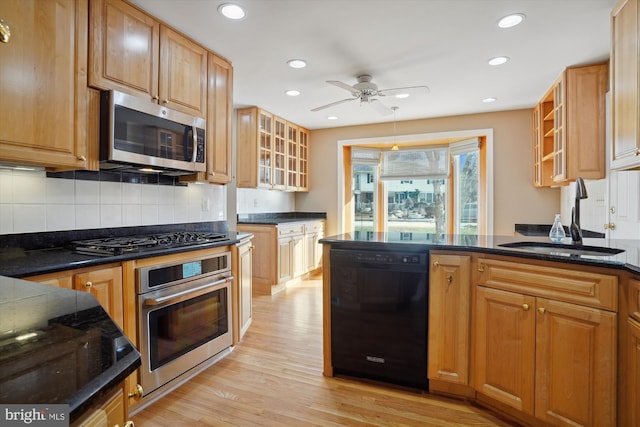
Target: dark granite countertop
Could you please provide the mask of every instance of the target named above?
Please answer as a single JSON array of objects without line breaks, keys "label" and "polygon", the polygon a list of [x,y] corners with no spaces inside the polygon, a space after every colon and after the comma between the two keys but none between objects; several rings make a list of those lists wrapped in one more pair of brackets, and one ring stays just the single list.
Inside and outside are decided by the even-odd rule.
[{"label": "dark granite countertop", "polygon": [[[553,224],[515,224],[515,233],[525,236],[540,236],[544,237],[548,236],[550,230]],[[605,233],[597,232],[589,230],[582,229],[583,238],[605,238]],[[565,225],[563,226],[566,236],[570,236],[569,232],[569,228]]]},{"label": "dark granite countertop", "polygon": [[326,213],[322,212],[312,213],[314,212],[289,212],[287,213],[265,213],[243,214],[238,214],[237,219],[237,224],[253,224],[276,225],[285,223],[300,222],[304,222],[314,220],[326,220]]},{"label": "dark granite countertop", "polygon": [[[227,230],[226,221],[218,223],[196,223],[141,227],[128,227],[57,232],[30,233],[18,235],[0,235],[0,275],[19,278],[36,275],[129,260],[146,258],[182,252],[228,245],[237,243],[249,234]],[[116,256],[104,256],[79,254],[68,247],[69,241],[86,239],[144,234],[150,232],[161,233],[173,231],[225,231],[229,236],[230,240],[219,243],[213,243],[168,249],[164,248],[152,251],[134,252]]]},{"label": "dark granite countertop", "polygon": [[90,293],[76,291],[0,276],[0,371],[0,402],[4,404],[68,404],[71,422],[78,417],[140,366],[140,354]]},{"label": "dark granite countertop", "polygon": [[[556,252],[503,247],[499,245],[517,242],[550,243],[550,239],[546,237],[518,236],[482,236],[460,235],[443,235],[436,239],[433,234],[419,233],[396,233],[357,232],[325,237],[319,242],[339,246],[344,246],[356,249],[387,250],[414,250],[418,251],[439,250],[449,250],[470,251],[523,257],[542,260],[580,264],[628,270],[633,273],[640,274],[640,263],[638,259],[640,252],[640,240],[615,240],[596,238],[583,238],[583,246],[592,246],[623,249],[622,253],[614,255],[603,256],[597,255],[577,255],[564,252],[560,249]],[[565,239],[566,243],[570,243],[570,239]]]}]

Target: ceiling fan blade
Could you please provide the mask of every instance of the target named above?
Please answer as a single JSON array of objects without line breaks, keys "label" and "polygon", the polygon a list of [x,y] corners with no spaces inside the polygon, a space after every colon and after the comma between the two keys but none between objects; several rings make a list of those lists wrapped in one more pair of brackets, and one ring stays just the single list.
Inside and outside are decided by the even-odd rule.
[{"label": "ceiling fan blade", "polygon": [[371,99],[369,103],[372,107],[375,110],[379,113],[383,115],[389,115],[393,113],[393,110],[392,110],[377,99]]},{"label": "ceiling fan blade", "polygon": [[356,89],[349,85],[339,81],[335,81],[331,80],[333,81],[327,81],[327,83],[331,84],[346,90],[350,92],[353,96],[359,96],[360,94],[360,90]]},{"label": "ceiling fan blade", "polygon": [[406,93],[412,94],[429,93],[430,91],[429,86],[421,86],[405,87],[380,90],[378,92],[378,96],[391,96]]},{"label": "ceiling fan blade", "polygon": [[352,101],[357,99],[359,99],[355,97],[353,98],[349,98],[338,101],[331,103],[312,109],[311,111],[317,111],[321,110],[337,105],[350,101]]}]

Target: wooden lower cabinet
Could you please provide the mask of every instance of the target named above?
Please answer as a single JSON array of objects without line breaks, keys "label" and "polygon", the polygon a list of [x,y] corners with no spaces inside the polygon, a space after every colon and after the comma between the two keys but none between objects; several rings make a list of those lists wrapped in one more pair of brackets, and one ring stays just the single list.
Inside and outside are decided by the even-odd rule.
[{"label": "wooden lower cabinet", "polygon": [[428,377],[433,388],[433,380],[437,380],[465,386],[469,384],[470,322],[470,271],[471,257],[467,255],[450,254],[431,252],[430,259],[429,314]]},{"label": "wooden lower cabinet", "polygon": [[74,270],[29,277],[25,278],[26,280],[92,293],[105,310],[121,329],[124,325],[123,314],[124,305],[123,300],[122,273],[122,267],[119,265],[112,265],[78,270]]},{"label": "wooden lower cabinet", "polygon": [[475,335],[476,342],[475,361],[475,374],[476,390],[496,400],[525,413],[534,415],[535,329],[535,321],[534,312],[535,298],[519,294],[482,287],[477,287],[476,294]]},{"label": "wooden lower cabinet", "polygon": [[125,412],[124,395],[122,385],[121,385],[104,399],[99,405],[91,409],[80,418],[76,422],[72,423],[72,427],[134,427],[133,421],[128,420]]},{"label": "wooden lower cabinet", "polygon": [[324,220],[319,221],[297,222],[277,225],[261,224],[238,224],[238,230],[244,232],[253,234],[253,291],[260,294],[274,294],[285,289],[287,284],[307,276],[321,266],[322,248],[316,243],[324,229]]},{"label": "wooden lower cabinet", "polygon": [[233,247],[232,261],[234,282],[233,287],[233,344],[236,345],[242,338],[251,324],[252,320],[252,262],[253,246],[251,238],[247,238],[242,240]]},{"label": "wooden lower cabinet", "polygon": [[625,376],[627,380],[626,391],[626,402],[627,412],[626,410],[627,421],[626,425],[631,426],[640,426],[640,322],[628,318],[627,328],[628,330],[628,335],[626,347],[627,351],[627,371]]},{"label": "wooden lower cabinet", "polygon": [[[617,277],[583,271],[514,262],[483,259],[476,265],[479,272],[475,296],[474,336],[475,342],[474,377],[477,392],[547,424],[559,426],[616,426],[617,322]],[[596,302],[596,307],[576,303],[572,300],[589,299]]]}]

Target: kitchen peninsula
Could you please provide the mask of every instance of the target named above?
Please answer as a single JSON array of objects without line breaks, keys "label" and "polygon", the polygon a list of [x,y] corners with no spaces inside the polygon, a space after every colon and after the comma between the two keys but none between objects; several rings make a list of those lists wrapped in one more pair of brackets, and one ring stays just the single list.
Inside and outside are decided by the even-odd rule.
[{"label": "kitchen peninsula", "polygon": [[[345,373],[333,365],[332,316],[336,306],[335,281],[351,289],[349,298],[360,298],[359,305],[352,302],[352,315],[357,316],[361,307],[372,307],[370,291],[358,287],[357,272],[351,275],[336,273],[331,265],[332,250],[346,250],[361,254],[359,259],[380,266],[399,251],[405,257],[397,262],[412,264],[412,255],[428,254],[428,321],[427,378],[429,391],[470,399],[500,412],[514,420],[530,425],[574,423],[578,425],[636,425],[635,413],[640,365],[638,346],[640,326],[640,266],[637,261],[638,245],[635,241],[584,239],[585,250],[588,246],[625,249],[622,253],[602,255],[569,253],[558,247],[558,251],[530,249],[549,242],[548,238],[513,236],[435,236],[419,233],[389,233],[363,232],[327,237],[321,240],[323,246],[324,375],[331,376]],[[529,242],[528,249],[505,247],[523,241]],[[371,356],[366,358],[384,364],[384,358]]]}]

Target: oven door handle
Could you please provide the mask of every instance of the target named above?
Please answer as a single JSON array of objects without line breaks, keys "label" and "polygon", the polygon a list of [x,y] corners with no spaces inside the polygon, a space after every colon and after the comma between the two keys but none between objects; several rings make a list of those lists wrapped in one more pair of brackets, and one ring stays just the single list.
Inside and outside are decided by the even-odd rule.
[{"label": "oven door handle", "polygon": [[233,277],[228,277],[226,278],[191,289],[183,291],[163,297],[153,298],[148,298],[144,300],[143,305],[151,307],[161,305],[168,302],[175,303],[183,301],[212,292],[212,288],[219,287],[224,284],[231,283]]}]

